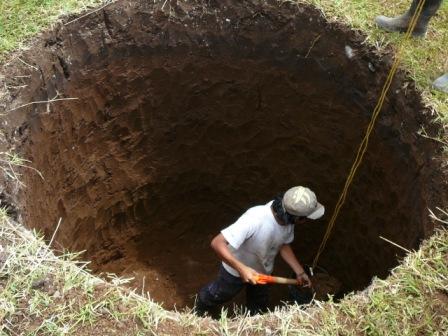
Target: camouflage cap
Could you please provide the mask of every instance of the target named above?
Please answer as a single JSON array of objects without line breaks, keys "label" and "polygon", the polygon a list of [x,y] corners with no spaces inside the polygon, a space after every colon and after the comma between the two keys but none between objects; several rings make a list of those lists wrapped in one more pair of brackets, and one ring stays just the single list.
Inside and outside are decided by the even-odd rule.
[{"label": "camouflage cap", "polygon": [[317,202],[316,194],[307,187],[299,186],[291,188],[284,194],[282,202],[283,207],[286,212],[292,215],[306,217],[314,220],[322,217],[325,211],[325,207],[321,204]]}]

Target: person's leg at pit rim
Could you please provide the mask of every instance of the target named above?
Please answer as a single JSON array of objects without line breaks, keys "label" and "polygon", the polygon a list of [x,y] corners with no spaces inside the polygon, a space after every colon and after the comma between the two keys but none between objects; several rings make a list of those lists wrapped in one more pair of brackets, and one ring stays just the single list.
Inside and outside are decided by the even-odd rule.
[{"label": "person's leg at pit rim", "polygon": [[[409,9],[404,14],[391,18],[381,15],[376,17],[375,21],[378,26],[386,31],[403,33],[407,31],[410,22],[417,9],[418,5],[421,0],[413,0]],[[444,0],[423,0],[424,2],[421,14],[418,18],[416,25],[412,33],[414,37],[424,37],[426,34],[429,21],[436,13]],[[448,73],[445,74],[437,78],[432,84],[434,89],[447,93],[448,93]]]},{"label": "person's leg at pit rim", "polygon": [[[417,9],[420,0],[413,0],[409,9],[403,14],[392,18],[380,15],[375,18],[377,26],[387,31],[405,33],[407,30],[411,20]],[[421,14],[418,18],[416,25],[412,33],[414,37],[423,37],[426,35],[428,24],[430,20],[436,13],[442,4],[443,0],[423,0],[424,2]]]}]

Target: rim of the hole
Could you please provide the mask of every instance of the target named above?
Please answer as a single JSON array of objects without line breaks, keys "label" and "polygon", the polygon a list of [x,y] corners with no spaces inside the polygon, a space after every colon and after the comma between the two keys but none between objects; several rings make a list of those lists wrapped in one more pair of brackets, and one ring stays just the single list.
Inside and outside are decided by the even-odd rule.
[{"label": "rim of the hole", "polygon": [[[424,239],[426,242],[430,237],[430,236]],[[370,286],[370,285],[364,289],[365,290],[369,288]],[[400,266],[402,264],[400,261]],[[431,236],[432,236],[432,235],[431,234]],[[389,279],[389,276],[388,277]]]}]

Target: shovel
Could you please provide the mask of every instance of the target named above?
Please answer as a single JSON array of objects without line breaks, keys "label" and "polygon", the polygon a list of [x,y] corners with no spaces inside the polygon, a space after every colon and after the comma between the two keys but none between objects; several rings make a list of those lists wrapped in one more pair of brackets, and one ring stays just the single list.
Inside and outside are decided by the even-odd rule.
[{"label": "shovel", "polygon": [[309,287],[302,287],[298,286],[298,282],[296,279],[279,277],[266,275],[262,274],[256,275],[256,280],[257,284],[263,285],[268,284],[284,284],[288,285],[289,290],[291,298],[298,304],[305,304],[310,303],[313,297],[313,289]]},{"label": "shovel", "polygon": [[298,281],[296,279],[273,276],[262,274],[258,274],[256,277],[256,282],[261,285],[268,284],[281,284],[294,285],[298,285]]}]

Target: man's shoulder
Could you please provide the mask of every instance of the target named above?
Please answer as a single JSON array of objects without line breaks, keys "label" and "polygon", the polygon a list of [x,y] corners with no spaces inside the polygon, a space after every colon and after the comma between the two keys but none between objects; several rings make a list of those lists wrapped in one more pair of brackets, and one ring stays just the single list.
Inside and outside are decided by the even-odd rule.
[{"label": "man's shoulder", "polygon": [[254,206],[248,209],[244,214],[245,216],[249,216],[255,218],[253,219],[257,219],[262,220],[271,215],[271,210],[270,206],[272,202],[266,203],[268,204]]},{"label": "man's shoulder", "polygon": [[272,201],[265,204],[258,205],[251,207],[247,210],[247,212],[262,213],[266,212],[270,207],[272,203]]}]

